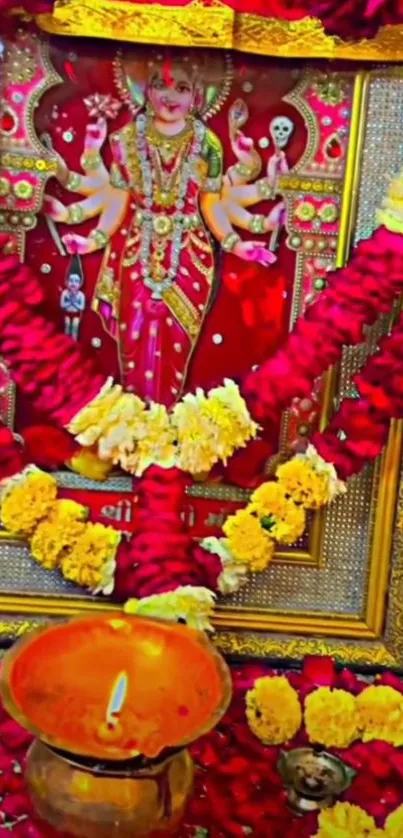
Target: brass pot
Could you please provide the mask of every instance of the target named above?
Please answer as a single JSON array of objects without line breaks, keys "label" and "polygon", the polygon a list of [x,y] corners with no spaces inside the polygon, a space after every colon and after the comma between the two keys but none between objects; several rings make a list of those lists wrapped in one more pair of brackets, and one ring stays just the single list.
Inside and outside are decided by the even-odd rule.
[{"label": "brass pot", "polygon": [[153,761],[136,758],[123,763],[113,762],[102,763],[56,750],[36,739],[31,747],[28,756],[26,772],[27,783],[34,806],[40,818],[65,835],[81,838],[156,838],[177,833],[192,786],[193,778],[193,762],[186,749],[163,753],[158,759]]}]

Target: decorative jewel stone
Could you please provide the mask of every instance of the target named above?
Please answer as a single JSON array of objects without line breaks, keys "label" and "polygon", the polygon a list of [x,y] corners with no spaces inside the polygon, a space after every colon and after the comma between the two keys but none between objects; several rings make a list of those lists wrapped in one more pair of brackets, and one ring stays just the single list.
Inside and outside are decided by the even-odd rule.
[{"label": "decorative jewel stone", "polygon": [[296,248],[300,247],[301,243],[301,238],[298,236],[295,235],[290,237],[290,243],[291,247]]},{"label": "decorative jewel stone", "polygon": [[297,205],[295,209],[295,215],[297,219],[303,222],[308,222],[312,221],[315,217],[316,213],[316,208],[314,204],[310,201],[303,201]]},{"label": "decorative jewel stone", "polygon": [[174,343],[174,350],[178,353],[180,353],[182,351],[182,347],[180,343]]},{"label": "decorative jewel stone", "polygon": [[102,346],[102,342],[100,338],[98,337],[93,337],[91,341],[91,343],[92,347],[96,348],[100,348]]},{"label": "decorative jewel stone", "polygon": [[332,125],[332,121],[331,117],[327,116],[324,116],[321,120],[321,124],[326,127],[328,127]]},{"label": "decorative jewel stone", "polygon": [[338,207],[334,203],[330,202],[326,202],[318,209],[318,215],[322,222],[330,224],[335,222],[339,215]]},{"label": "decorative jewel stone", "polygon": [[127,324],[123,323],[121,323],[119,328],[120,328],[121,331],[125,331],[127,328]]},{"label": "decorative jewel stone", "polygon": [[131,361],[129,361],[127,367],[128,365],[128,369],[133,370],[135,367],[135,362]]},{"label": "decorative jewel stone", "polygon": [[312,250],[314,247],[315,243],[313,239],[306,239],[304,242],[304,248],[307,250]]},{"label": "decorative jewel stone", "polygon": [[151,370],[147,370],[145,373],[145,377],[147,380],[151,380],[154,376],[154,374]]},{"label": "decorative jewel stone", "polygon": [[251,82],[247,81],[245,81],[242,86],[242,88],[243,92],[248,93],[252,92],[253,88],[253,84]]},{"label": "decorative jewel stone", "polygon": [[269,147],[270,141],[268,137],[264,136],[265,137],[261,137],[258,141],[258,144],[260,148],[265,149]]},{"label": "decorative jewel stone", "polygon": [[49,274],[51,271],[51,265],[47,263],[42,263],[40,267],[40,270],[42,274]]},{"label": "decorative jewel stone", "polygon": [[75,133],[71,130],[65,130],[62,135],[62,139],[67,143],[71,143],[74,141],[75,137]]},{"label": "decorative jewel stone", "polygon": [[5,197],[9,194],[10,190],[10,184],[9,180],[5,177],[0,177],[0,197]]},{"label": "decorative jewel stone", "polygon": [[337,160],[342,158],[344,154],[344,149],[337,135],[332,136],[325,145],[324,149],[324,153],[328,160]]},{"label": "decorative jewel stone", "polygon": [[34,192],[34,187],[29,181],[24,179],[19,181],[14,184],[13,189],[14,193],[16,197],[22,200],[29,200],[32,196]]},{"label": "decorative jewel stone", "polygon": [[320,291],[321,291],[325,288],[327,284],[325,279],[323,278],[316,278],[314,282],[314,286],[315,290]]},{"label": "decorative jewel stone", "polygon": [[215,345],[219,345],[223,343],[223,337],[221,334],[217,333],[213,335],[212,340]]},{"label": "decorative jewel stone", "polygon": [[9,109],[5,109],[0,117],[0,131],[5,134],[10,135],[14,133],[17,129],[18,125],[18,120],[16,114]]}]

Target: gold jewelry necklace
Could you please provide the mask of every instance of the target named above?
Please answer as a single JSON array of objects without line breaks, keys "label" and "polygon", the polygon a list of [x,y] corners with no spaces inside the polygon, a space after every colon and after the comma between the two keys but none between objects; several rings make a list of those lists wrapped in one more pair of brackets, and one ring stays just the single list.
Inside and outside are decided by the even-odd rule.
[{"label": "gold jewelry necklace", "polygon": [[170,164],[181,149],[191,138],[194,132],[194,118],[188,117],[186,124],[182,130],[173,136],[167,136],[157,129],[153,121],[149,120],[146,133],[147,139],[151,145],[158,149],[162,159],[165,164]]}]

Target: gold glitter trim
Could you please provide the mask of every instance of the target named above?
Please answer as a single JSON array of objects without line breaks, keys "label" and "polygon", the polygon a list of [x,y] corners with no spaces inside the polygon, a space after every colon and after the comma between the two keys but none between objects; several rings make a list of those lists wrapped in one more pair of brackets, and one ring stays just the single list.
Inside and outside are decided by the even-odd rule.
[{"label": "gold glitter trim", "polygon": [[200,323],[201,319],[196,310],[178,286],[173,286],[163,293],[164,300],[173,314],[179,321],[189,336],[193,344],[200,330]]},{"label": "gold glitter trim", "polygon": [[42,29],[52,34],[105,38],[147,44],[166,44],[183,47],[209,47],[229,49],[269,56],[300,58],[319,58],[395,62],[403,60],[403,25],[383,27],[374,39],[350,43],[326,34],[319,19],[307,17],[297,21],[286,21],[245,13],[237,13],[219,0],[208,3],[203,0],[195,0],[185,6],[165,6],[154,3],[148,5],[126,2],[122,0],[57,0],[52,14],[37,15],[36,20]]}]

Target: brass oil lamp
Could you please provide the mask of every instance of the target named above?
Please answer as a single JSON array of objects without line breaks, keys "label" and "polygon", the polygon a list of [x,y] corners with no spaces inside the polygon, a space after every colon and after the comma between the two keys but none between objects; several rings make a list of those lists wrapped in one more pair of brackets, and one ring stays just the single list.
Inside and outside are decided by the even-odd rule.
[{"label": "brass oil lamp", "polygon": [[79,618],[40,629],[18,641],[6,655],[1,673],[1,688],[5,706],[12,716],[36,737],[28,755],[26,777],[31,797],[39,819],[69,838],[156,838],[177,833],[192,786],[193,764],[186,746],[213,728],[227,709],[231,695],[231,678],[225,663],[204,635],[184,626],[118,613]]}]

